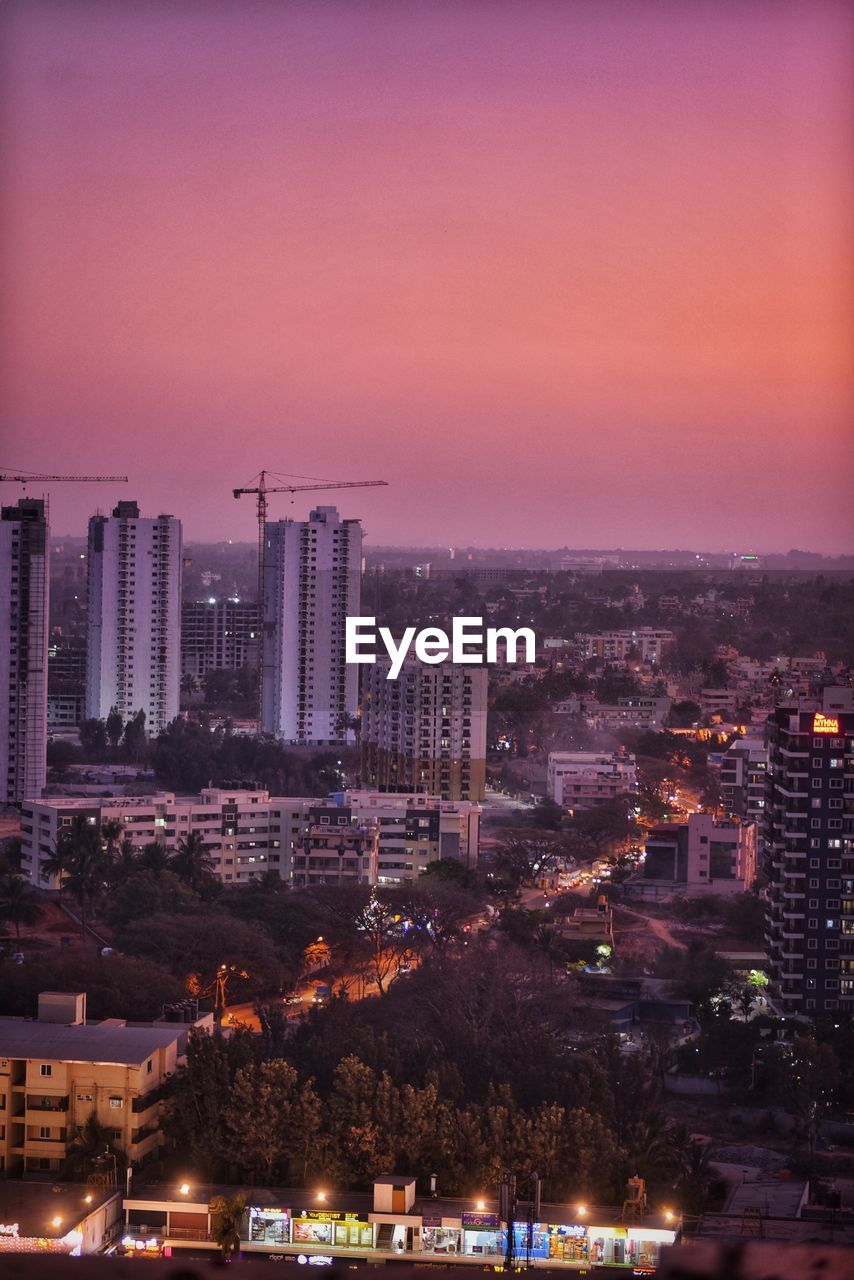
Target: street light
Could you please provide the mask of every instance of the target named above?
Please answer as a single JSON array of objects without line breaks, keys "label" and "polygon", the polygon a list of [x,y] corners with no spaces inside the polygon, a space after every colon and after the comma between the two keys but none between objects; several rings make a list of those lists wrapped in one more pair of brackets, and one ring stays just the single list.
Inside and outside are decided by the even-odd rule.
[{"label": "street light", "polygon": [[188,1195],[190,1191],[190,1185],[184,1181],[179,1188],[179,1193],[184,1196]]},{"label": "street light", "polygon": [[586,1205],[577,1205],[577,1213],[579,1217],[584,1217],[587,1213],[587,1209]]},{"label": "street light", "polygon": [[674,1221],[675,1215],[672,1210],[666,1210],[664,1214],[665,1220],[669,1222]]},{"label": "street light", "polygon": [[57,1216],[52,1219],[52,1225],[55,1229],[61,1227],[63,1219],[59,1216]]},{"label": "street light", "polygon": [[479,1212],[485,1210],[486,1206],[485,1201],[480,1199],[476,1201],[476,1208]]},{"label": "street light", "polygon": [[319,1202],[326,1202],[326,1191],[321,1190],[316,1193],[316,1200]]}]

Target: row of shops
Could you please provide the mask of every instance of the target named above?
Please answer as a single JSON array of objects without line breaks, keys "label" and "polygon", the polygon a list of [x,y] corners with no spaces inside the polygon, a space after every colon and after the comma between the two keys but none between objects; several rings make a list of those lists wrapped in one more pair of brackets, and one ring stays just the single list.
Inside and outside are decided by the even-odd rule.
[{"label": "row of shops", "polygon": [[[506,1256],[507,1229],[496,1214],[483,1212],[431,1213],[427,1207],[420,1213],[412,1206],[402,1213],[355,1212],[293,1208],[283,1205],[248,1205],[243,1230],[244,1252],[271,1255],[317,1250],[367,1257],[378,1254],[419,1255],[423,1261],[478,1260],[493,1262]],[[615,1225],[573,1221],[515,1224],[513,1249],[520,1260],[586,1265],[607,1265],[643,1271],[656,1268],[662,1245],[675,1242],[675,1230],[653,1225]],[[139,1256],[170,1256],[211,1241],[210,1223],[201,1204],[198,1209],[144,1206],[138,1202],[126,1206],[126,1225],[121,1251]]]}]

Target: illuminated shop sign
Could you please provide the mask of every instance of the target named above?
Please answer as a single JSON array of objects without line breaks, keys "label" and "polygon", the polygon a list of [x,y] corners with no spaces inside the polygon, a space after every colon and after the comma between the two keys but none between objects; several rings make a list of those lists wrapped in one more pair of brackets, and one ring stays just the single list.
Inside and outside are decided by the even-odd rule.
[{"label": "illuminated shop sign", "polygon": [[813,732],[817,734],[839,734],[840,730],[840,723],[838,718],[831,718],[817,712],[814,717],[813,724]]},{"label": "illuminated shop sign", "polygon": [[342,1221],[353,1222],[360,1221],[358,1213],[347,1213],[335,1211],[317,1210],[304,1210],[300,1212],[300,1217],[307,1220],[321,1222],[337,1222]]},{"label": "illuminated shop sign", "polygon": [[498,1215],[493,1213],[463,1213],[461,1216],[461,1223],[464,1228],[487,1229],[497,1229],[500,1225],[500,1219]]}]

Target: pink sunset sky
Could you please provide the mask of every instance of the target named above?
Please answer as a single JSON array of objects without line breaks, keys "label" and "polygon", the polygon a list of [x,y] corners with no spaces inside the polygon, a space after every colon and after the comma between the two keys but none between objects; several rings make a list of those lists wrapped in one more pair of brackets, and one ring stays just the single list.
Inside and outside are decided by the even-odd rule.
[{"label": "pink sunset sky", "polygon": [[[341,511],[363,518],[370,542],[852,551],[852,65],[854,9],[824,0],[660,3],[422,0],[284,3],[7,0],[3,7],[2,174],[3,291],[1,465],[59,472],[128,472],[131,485],[51,488],[53,531],[82,534],[89,514],[123,496],[183,518],[186,538],[254,538],[253,506],[230,495],[262,468],[339,479],[385,478],[390,487],[342,496]],[[310,501],[271,500],[271,515],[305,515]]]}]

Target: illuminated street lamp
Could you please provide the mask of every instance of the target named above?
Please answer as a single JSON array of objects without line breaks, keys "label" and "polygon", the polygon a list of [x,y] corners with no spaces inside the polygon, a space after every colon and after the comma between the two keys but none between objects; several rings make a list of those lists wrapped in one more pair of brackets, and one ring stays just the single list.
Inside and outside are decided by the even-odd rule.
[{"label": "illuminated street lamp", "polygon": [[476,1201],[476,1208],[478,1211],[482,1211],[486,1209],[486,1204],[484,1200],[480,1199]]},{"label": "illuminated street lamp", "polygon": [[190,1191],[190,1185],[184,1181],[179,1188],[179,1193],[184,1196],[188,1195]]},{"label": "illuminated street lamp", "polygon": [[587,1209],[586,1205],[577,1205],[577,1213],[579,1217],[584,1217],[587,1213]]},{"label": "illuminated street lamp", "polygon": [[316,1200],[319,1202],[325,1202],[327,1197],[325,1191],[321,1190],[316,1193]]}]

